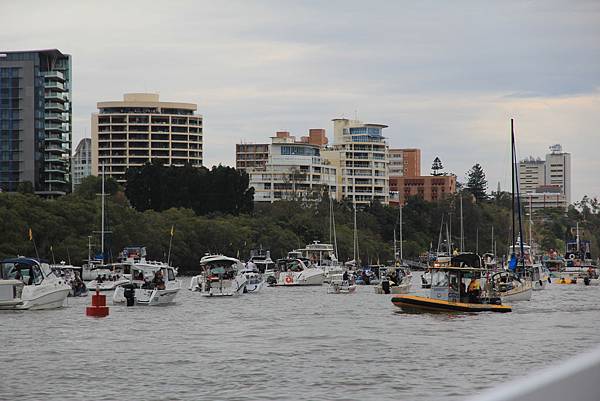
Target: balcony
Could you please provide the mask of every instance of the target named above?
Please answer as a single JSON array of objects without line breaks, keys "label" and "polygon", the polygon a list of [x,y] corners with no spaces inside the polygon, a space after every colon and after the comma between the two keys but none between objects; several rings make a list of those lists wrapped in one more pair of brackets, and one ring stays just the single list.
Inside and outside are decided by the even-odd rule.
[{"label": "balcony", "polygon": [[61,113],[46,113],[45,116],[45,120],[48,121],[55,121],[66,122],[67,120],[67,118]]},{"label": "balcony", "polygon": [[63,102],[67,101],[67,99],[66,94],[54,92],[50,93],[46,93],[44,97],[46,101],[54,101]]},{"label": "balcony", "polygon": [[46,102],[45,105],[45,109],[47,110],[64,112],[65,111],[65,107],[64,104],[56,102]]},{"label": "balcony", "polygon": [[44,128],[45,128],[46,131],[59,131],[63,132],[66,131],[63,126],[63,124],[50,123],[46,123]]},{"label": "balcony", "polygon": [[65,79],[63,73],[59,71],[49,71],[44,73],[44,76],[46,79],[63,81],[63,83]]},{"label": "balcony", "polygon": [[46,137],[44,139],[45,142],[50,143],[64,143],[65,141],[62,137],[62,135],[46,135]]},{"label": "balcony", "polygon": [[45,81],[44,86],[45,89],[56,89],[61,90],[61,91],[65,89],[64,84],[60,82],[52,81]]},{"label": "balcony", "polygon": [[67,150],[59,146],[51,145],[50,145],[45,148],[45,150],[46,152],[58,154],[62,154],[66,152]]}]

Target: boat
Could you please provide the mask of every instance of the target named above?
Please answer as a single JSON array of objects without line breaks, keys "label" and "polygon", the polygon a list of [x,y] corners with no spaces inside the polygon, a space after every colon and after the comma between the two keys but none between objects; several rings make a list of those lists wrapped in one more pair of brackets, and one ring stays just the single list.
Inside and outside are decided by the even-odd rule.
[{"label": "boat", "polygon": [[181,288],[181,283],[176,276],[176,269],[166,263],[143,260],[134,264],[131,268],[131,276],[127,283],[116,288],[113,294],[113,304],[125,303],[129,306],[138,305],[165,305],[173,302],[177,294]]},{"label": "boat", "polygon": [[241,275],[242,273],[246,279],[246,283],[244,291],[246,293],[257,293],[261,290],[265,283],[263,276],[259,270],[249,262],[245,266],[241,271]]},{"label": "boat", "polygon": [[[551,283],[550,273],[546,267],[535,256],[532,252],[532,247],[526,244],[521,244],[520,238],[518,238],[515,245],[509,247],[509,255],[515,255],[518,260],[521,260],[525,267],[526,276],[521,274],[521,278],[527,278],[523,281],[531,281],[532,290],[536,291],[546,289],[547,284]],[[521,256],[521,252],[523,252],[523,256]]]},{"label": "boat", "polygon": [[247,280],[245,274],[242,273],[244,266],[238,259],[233,258],[222,255],[206,255],[200,260],[200,265],[203,272],[199,275],[193,277],[190,284],[189,290],[200,292],[202,296],[209,297],[238,296],[244,293]]},{"label": "boat", "polygon": [[130,283],[130,278],[125,272],[124,265],[116,263],[118,264],[100,265],[95,266],[91,271],[96,274],[96,278],[86,284],[87,289],[94,292],[96,289],[102,292],[111,291],[122,285]]},{"label": "boat", "polygon": [[278,262],[278,271],[276,275],[276,282],[272,285],[277,286],[289,287],[296,286],[318,286],[323,285],[325,277],[325,271],[311,264],[307,265],[306,263],[306,259],[295,258],[279,259]]},{"label": "boat", "polygon": [[368,265],[364,267],[357,270],[356,273],[356,284],[361,285],[378,285],[381,283],[380,276],[380,269],[385,269],[385,266],[377,264],[378,265]]},{"label": "boat", "polygon": [[305,248],[294,250],[300,253],[302,257],[309,260],[309,264],[324,271],[325,278],[324,281],[328,281],[332,275],[341,274],[346,270],[342,264],[338,261],[333,244],[321,243],[316,240],[311,244],[307,244]]},{"label": "boat", "polygon": [[262,246],[258,249],[254,249],[250,251],[250,258],[247,263],[252,263],[255,265],[259,272],[265,280],[269,277],[275,275],[275,262],[271,259],[269,250],[263,250]]},{"label": "boat", "polygon": [[501,298],[502,302],[527,301],[531,300],[533,288],[531,280],[525,280],[518,275],[510,271],[500,271],[492,274],[489,279],[492,287],[492,291],[496,294],[495,295]]},{"label": "boat", "polygon": [[510,312],[513,308],[503,304],[500,298],[492,295],[489,290],[488,285],[468,293],[466,281],[479,282],[487,273],[486,269],[481,268],[481,263],[477,264],[478,257],[458,255],[454,266],[431,267],[432,282],[429,296],[423,296],[402,294],[393,296],[391,302],[405,312],[452,312],[456,313],[469,312],[473,313],[482,312]]},{"label": "boat", "polygon": [[88,290],[86,286],[81,277],[83,268],[79,266],[74,266],[69,264],[67,265],[65,261],[61,261],[60,264],[51,265],[51,270],[59,277],[63,278],[67,284],[71,285],[71,290],[69,294],[70,297],[88,296]]},{"label": "boat", "polygon": [[375,293],[380,294],[405,294],[410,292],[412,280],[412,274],[408,268],[404,266],[400,266],[399,262],[397,266],[385,267],[380,268],[380,284],[375,287]]},{"label": "boat", "polygon": [[17,257],[0,261],[0,309],[38,310],[58,308],[62,307],[71,290],[71,286],[67,284],[65,280],[55,275],[48,264],[33,258]]},{"label": "boat", "polygon": [[402,205],[399,208],[399,230],[400,242],[399,253],[396,244],[396,231],[394,228],[393,246],[394,244],[394,256],[395,260],[391,266],[380,269],[379,278],[380,276],[380,284],[375,289],[376,294],[405,294],[410,292],[412,280],[412,274],[408,266],[403,265],[403,234],[402,211]]},{"label": "boat", "polygon": [[327,292],[331,294],[348,294],[352,293],[356,291],[356,285],[352,281],[347,273],[345,274],[349,277],[344,278],[344,274],[336,274],[332,275]]}]

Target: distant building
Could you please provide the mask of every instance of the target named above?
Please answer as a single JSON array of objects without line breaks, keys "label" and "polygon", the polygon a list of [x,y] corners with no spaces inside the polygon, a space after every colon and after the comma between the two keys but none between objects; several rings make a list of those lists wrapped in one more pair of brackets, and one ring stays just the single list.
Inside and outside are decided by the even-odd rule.
[{"label": "distant building", "polygon": [[323,157],[331,162],[337,169],[339,194],[340,198],[347,199],[356,204],[364,206],[375,200],[387,205],[389,201],[389,189],[388,160],[387,145],[381,131],[388,125],[364,123],[356,120],[342,119],[334,119],[334,144],[322,152]]},{"label": "distant building", "polygon": [[389,176],[421,176],[421,153],[420,149],[390,149],[388,150],[389,160]]},{"label": "distant building", "polygon": [[255,191],[254,202],[272,202],[283,199],[310,200],[312,196],[317,196],[316,201],[321,193],[325,191],[337,198],[336,169],[321,157],[321,143],[327,143],[324,131],[317,133],[312,137],[303,137],[299,142],[288,132],[282,131],[275,134],[269,147],[268,159],[261,165],[245,168],[250,178],[250,185]]},{"label": "distant building", "polygon": [[236,169],[241,170],[246,170],[254,168],[260,168],[264,167],[268,160],[269,156],[269,144],[240,143],[242,144],[236,144]]},{"label": "distant building", "polygon": [[83,138],[79,143],[72,158],[72,189],[74,190],[81,182],[85,177],[90,176],[92,172],[91,163],[92,157],[91,142],[91,138]]},{"label": "distant building", "polygon": [[530,202],[534,210],[541,208],[554,207],[567,208],[571,201],[571,157],[570,153],[563,152],[561,145],[558,144],[550,146],[550,153],[546,154],[545,160],[537,158],[530,157],[519,162],[519,170],[518,174],[519,184],[519,189],[524,202]]},{"label": "distant building", "polygon": [[0,187],[6,191],[16,191],[20,183],[31,182],[36,193],[47,196],[64,195],[71,190],[70,163],[72,134],[71,77],[71,56],[56,49],[45,50],[0,52]]},{"label": "distant building", "polygon": [[444,176],[427,176],[405,177],[398,176],[394,177],[390,177],[390,186],[391,198],[390,203],[393,205],[404,205],[410,196],[416,196],[420,197],[426,201],[433,202],[441,200],[447,196],[456,192],[456,176],[452,175],[446,175]]},{"label": "distant building", "polygon": [[103,163],[106,174],[114,178],[120,183],[124,183],[126,170],[130,167],[138,167],[150,161],[158,160],[167,165],[181,166],[188,164],[201,168],[203,159],[203,117],[195,113],[198,105],[190,103],[168,102],[159,101],[159,95],[146,93],[125,94],[122,101],[98,102],[98,113],[92,114],[92,174],[97,175]]}]

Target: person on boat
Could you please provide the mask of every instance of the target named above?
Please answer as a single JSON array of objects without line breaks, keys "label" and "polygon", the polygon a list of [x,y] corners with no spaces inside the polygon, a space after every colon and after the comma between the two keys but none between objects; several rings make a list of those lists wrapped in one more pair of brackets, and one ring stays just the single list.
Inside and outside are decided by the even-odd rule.
[{"label": "person on boat", "polygon": [[102,277],[99,273],[96,278],[96,282],[100,284],[101,283],[103,282]]},{"label": "person on boat", "polygon": [[469,297],[469,302],[473,303],[477,303],[480,293],[480,285],[479,281],[476,277],[472,277],[468,287],[467,289],[467,293]]},{"label": "person on boat", "polygon": [[165,285],[162,273],[160,270],[156,272],[153,281],[153,283],[156,289],[160,290],[164,290],[165,289]]},{"label": "person on boat", "polygon": [[142,281],[144,281],[144,275],[142,271],[140,271],[137,277],[137,280]]},{"label": "person on boat", "polygon": [[346,271],[348,270],[344,271],[343,276],[343,280],[344,282],[348,282],[349,278],[348,271]]},{"label": "person on boat", "polygon": [[254,272],[257,271],[257,267],[255,263],[251,260],[247,262],[246,267],[249,271],[250,270]]}]

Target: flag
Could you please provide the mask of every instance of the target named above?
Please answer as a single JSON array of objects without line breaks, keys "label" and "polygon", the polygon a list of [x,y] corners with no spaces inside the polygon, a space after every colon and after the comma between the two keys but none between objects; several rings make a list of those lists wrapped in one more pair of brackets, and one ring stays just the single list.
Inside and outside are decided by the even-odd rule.
[{"label": "flag", "polygon": [[174,233],[174,225],[172,225],[170,233],[171,237],[173,237]]},{"label": "flag", "polygon": [[30,227],[28,233],[29,237],[29,241],[32,241],[33,239],[32,230]]}]

